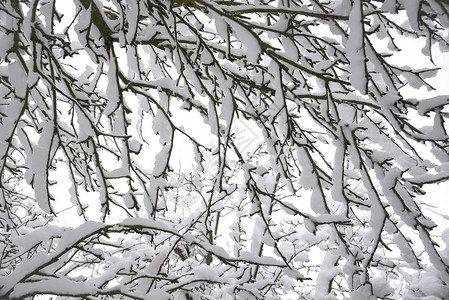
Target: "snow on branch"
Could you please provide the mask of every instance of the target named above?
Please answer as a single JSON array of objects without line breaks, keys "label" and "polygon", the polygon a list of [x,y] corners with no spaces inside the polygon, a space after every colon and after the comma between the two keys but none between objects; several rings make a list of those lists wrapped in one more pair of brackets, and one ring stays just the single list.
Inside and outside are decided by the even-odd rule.
[{"label": "snow on branch", "polygon": [[9,0],[0,3],[0,297],[23,299],[38,296],[64,298],[198,299],[203,298],[276,299],[290,297],[307,299],[448,297],[449,265],[444,229],[447,216],[440,213],[441,199],[433,200],[426,192],[449,182],[448,98],[438,81],[447,69],[439,60],[449,48],[449,5],[443,0],[384,1],[204,0],[107,1],[103,0]]}]

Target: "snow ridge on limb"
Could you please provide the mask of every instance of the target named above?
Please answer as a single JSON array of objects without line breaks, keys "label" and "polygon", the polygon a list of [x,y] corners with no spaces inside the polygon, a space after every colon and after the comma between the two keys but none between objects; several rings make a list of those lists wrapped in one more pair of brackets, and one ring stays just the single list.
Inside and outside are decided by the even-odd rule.
[{"label": "snow ridge on limb", "polygon": [[[256,257],[248,253],[235,257],[229,256],[223,248],[204,242],[199,242],[189,234],[181,234],[172,229],[171,224],[165,224],[161,221],[155,221],[144,218],[129,218],[117,224],[107,225],[103,223],[90,221],[85,223],[77,228],[50,232],[48,237],[41,235],[52,228],[43,228],[25,236],[27,240],[22,242],[22,247],[27,250],[41,243],[47,243],[47,238],[57,238],[56,246],[50,252],[40,251],[28,259],[23,259],[18,267],[8,276],[8,280],[1,283],[0,295],[15,299],[38,294],[49,294],[80,297],[90,295],[115,293],[123,295],[135,295],[124,289],[108,288],[104,289],[97,287],[102,280],[102,276],[87,279],[83,276],[79,277],[65,276],[56,272],[49,278],[45,277],[53,270],[60,270],[65,268],[66,258],[76,254],[73,249],[81,249],[88,254],[106,259],[108,252],[98,251],[88,245],[99,242],[95,236],[107,236],[111,234],[121,232],[135,232],[143,234],[154,231],[168,234],[173,237],[182,239],[193,246],[197,246],[212,254],[225,263],[236,266],[240,263],[264,266],[274,266],[285,267],[284,263],[278,261],[271,257]],[[108,272],[103,274],[105,281],[111,275],[119,275]],[[144,295],[137,294],[135,296],[143,299]],[[113,249],[109,254],[113,256],[115,251]],[[173,283],[178,283],[178,280],[173,280]],[[170,289],[177,289],[175,286]],[[135,249],[131,251],[141,251]],[[170,290],[166,286],[165,290]],[[121,271],[117,268],[116,272]],[[206,275],[202,273],[201,277]]]}]

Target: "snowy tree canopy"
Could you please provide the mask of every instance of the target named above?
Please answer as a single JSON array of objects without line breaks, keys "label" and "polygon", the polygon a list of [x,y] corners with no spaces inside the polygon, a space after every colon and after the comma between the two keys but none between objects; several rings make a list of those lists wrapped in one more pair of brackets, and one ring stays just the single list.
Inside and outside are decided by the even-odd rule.
[{"label": "snowy tree canopy", "polygon": [[445,0],[396,0],[374,1],[352,0],[153,0],[2,0],[0,10],[0,299],[22,299],[39,295],[75,299],[417,299],[441,299],[449,296],[449,227],[440,221],[449,218],[433,206],[427,192],[449,180],[449,137],[447,131],[449,96],[440,90],[441,63],[436,58],[449,49],[449,3]]}]

